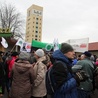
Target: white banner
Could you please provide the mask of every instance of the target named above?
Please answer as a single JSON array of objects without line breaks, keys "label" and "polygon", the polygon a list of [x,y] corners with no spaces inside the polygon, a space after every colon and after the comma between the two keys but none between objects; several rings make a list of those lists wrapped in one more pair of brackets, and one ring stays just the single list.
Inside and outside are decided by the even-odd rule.
[{"label": "white banner", "polygon": [[73,49],[74,47],[75,52],[83,52],[88,51],[88,48],[89,38],[84,38],[80,39],[71,39],[65,42],[68,43],[71,45],[72,45]]},{"label": "white banner", "polygon": [[24,40],[20,38],[19,38],[17,42],[16,41],[16,45],[20,46],[21,49],[23,46]]},{"label": "white banner", "polygon": [[24,42],[23,45],[23,46],[20,50],[20,51],[24,51],[29,52],[31,51],[31,43]]},{"label": "white banner", "polygon": [[59,49],[59,46],[58,39],[54,39],[53,44],[54,51]]}]

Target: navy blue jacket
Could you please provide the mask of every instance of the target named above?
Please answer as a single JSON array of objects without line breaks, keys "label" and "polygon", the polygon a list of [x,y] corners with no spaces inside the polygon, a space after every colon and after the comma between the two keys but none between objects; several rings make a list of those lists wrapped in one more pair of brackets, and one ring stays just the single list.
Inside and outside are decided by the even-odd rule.
[{"label": "navy blue jacket", "polygon": [[73,73],[72,75],[71,70],[68,69],[71,68],[72,64],[72,63],[60,50],[56,50],[53,54],[53,58],[57,60],[58,61],[60,61],[64,63],[59,63],[55,65],[53,65],[55,70],[55,73],[54,71],[53,75],[55,82],[56,80],[57,88],[54,94],[54,98],[78,98],[77,89],[77,83],[74,77],[73,78]]}]

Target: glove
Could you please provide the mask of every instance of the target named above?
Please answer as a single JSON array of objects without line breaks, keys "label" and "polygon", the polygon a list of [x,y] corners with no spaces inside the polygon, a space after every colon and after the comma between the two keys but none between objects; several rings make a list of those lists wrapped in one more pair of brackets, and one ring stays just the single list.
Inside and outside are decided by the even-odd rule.
[{"label": "glove", "polygon": [[82,82],[86,81],[89,77],[85,72],[86,71],[81,70],[83,71],[76,72],[76,77],[78,80],[78,81]]}]

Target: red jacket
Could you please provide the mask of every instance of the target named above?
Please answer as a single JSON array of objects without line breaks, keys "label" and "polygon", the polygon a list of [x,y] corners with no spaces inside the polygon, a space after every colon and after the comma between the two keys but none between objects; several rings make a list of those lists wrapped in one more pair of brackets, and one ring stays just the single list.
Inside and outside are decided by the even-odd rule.
[{"label": "red jacket", "polygon": [[10,78],[10,73],[14,64],[14,63],[17,58],[16,56],[12,56],[11,60],[9,60],[7,61],[8,67],[8,78]]}]

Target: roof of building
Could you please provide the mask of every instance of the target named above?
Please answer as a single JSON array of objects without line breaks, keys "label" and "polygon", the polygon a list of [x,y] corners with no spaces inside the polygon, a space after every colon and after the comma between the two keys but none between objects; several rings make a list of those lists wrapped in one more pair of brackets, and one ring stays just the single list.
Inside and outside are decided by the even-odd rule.
[{"label": "roof of building", "polygon": [[94,51],[98,50],[98,42],[92,42],[94,43],[89,43],[88,51],[89,50],[90,51]]}]

